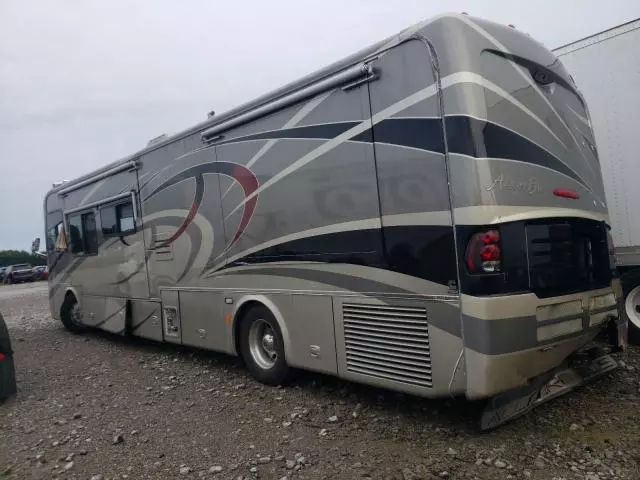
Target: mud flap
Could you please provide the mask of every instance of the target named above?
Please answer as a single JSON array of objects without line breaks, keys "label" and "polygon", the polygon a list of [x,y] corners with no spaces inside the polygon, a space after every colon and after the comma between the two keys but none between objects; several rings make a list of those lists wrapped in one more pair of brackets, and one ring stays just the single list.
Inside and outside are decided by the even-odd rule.
[{"label": "mud flap", "polygon": [[7,327],[1,313],[0,314],[0,399],[4,399],[16,394],[17,390],[15,376],[13,357],[9,335]]},{"label": "mud flap", "polygon": [[536,378],[529,384],[521,388],[509,391],[494,397],[490,400],[482,414],[480,424],[481,430],[490,430],[518,417],[546,402],[567,393],[584,384],[600,377],[613,370],[617,367],[616,361],[609,354],[603,354],[596,358],[592,358],[579,365],[563,367],[550,373]]}]

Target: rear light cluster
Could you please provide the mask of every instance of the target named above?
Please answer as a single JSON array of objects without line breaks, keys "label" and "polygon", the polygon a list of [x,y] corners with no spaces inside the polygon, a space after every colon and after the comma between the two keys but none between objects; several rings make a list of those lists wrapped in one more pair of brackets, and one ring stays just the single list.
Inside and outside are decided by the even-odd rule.
[{"label": "rear light cluster", "polygon": [[496,273],[501,271],[501,259],[500,234],[498,230],[492,229],[486,231],[477,233],[472,236],[467,247],[465,260],[470,273]]}]

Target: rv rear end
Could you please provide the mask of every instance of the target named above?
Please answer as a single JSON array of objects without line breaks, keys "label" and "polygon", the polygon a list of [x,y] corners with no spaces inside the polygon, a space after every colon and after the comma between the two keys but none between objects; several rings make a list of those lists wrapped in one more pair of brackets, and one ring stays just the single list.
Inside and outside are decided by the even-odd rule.
[{"label": "rv rear end", "polygon": [[467,397],[474,398],[487,397],[525,384],[558,368],[577,351],[588,344],[607,326],[619,329],[609,220],[593,132],[588,123],[587,105],[559,60],[547,49],[517,29],[463,16],[443,18],[424,31],[436,53],[441,87],[450,192],[457,251]]},{"label": "rv rear end", "polygon": [[553,51],[561,60],[578,85],[589,106],[590,122],[595,132],[600,162],[612,224],[612,235],[616,250],[616,263],[622,278],[624,314],[628,320],[630,342],[640,344],[640,223],[637,209],[640,204],[640,191],[637,187],[637,179],[640,174],[639,157],[636,143],[637,129],[635,119],[640,109],[640,18],[558,48]]}]

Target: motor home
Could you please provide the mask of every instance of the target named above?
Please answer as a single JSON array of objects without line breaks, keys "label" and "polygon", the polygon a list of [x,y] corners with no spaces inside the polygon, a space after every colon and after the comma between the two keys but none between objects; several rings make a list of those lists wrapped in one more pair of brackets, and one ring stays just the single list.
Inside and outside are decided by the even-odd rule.
[{"label": "motor home", "polygon": [[615,246],[617,268],[620,273],[623,292],[623,311],[628,322],[630,343],[640,344],[640,217],[635,215],[635,207],[640,204],[640,190],[636,188],[635,181],[640,171],[635,140],[636,131],[635,116],[640,110],[640,18],[562,46],[554,50],[578,85],[587,102],[589,115],[581,120],[582,125],[594,130],[612,228],[612,235]]},{"label": "motor home", "polygon": [[195,127],[151,143],[135,154],[51,189],[44,201],[51,313],[75,333],[91,328],[240,355],[255,378],[267,384],[283,384],[293,368],[321,372],[354,381],[432,398],[454,395],[490,400],[481,424],[488,429],[617,366],[612,356],[601,350],[580,368],[575,366],[583,351],[606,328],[622,337],[608,235],[610,226],[592,133],[580,120],[587,115],[584,101],[558,59],[539,43],[516,29],[464,15],[444,15],[422,22],[326,68],[224,114],[212,115]]}]

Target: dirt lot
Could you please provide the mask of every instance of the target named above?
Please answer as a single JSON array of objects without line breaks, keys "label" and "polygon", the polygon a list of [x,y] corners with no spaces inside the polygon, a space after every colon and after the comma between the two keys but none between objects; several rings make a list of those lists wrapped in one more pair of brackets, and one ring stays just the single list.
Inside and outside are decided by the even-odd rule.
[{"label": "dirt lot", "polygon": [[430,401],[352,384],[319,375],[304,374],[288,388],[267,388],[251,380],[236,359],[210,353],[122,339],[97,333],[75,336],[49,317],[45,283],[0,287],[0,308],[8,323],[15,352],[19,395],[0,405],[0,478],[133,479],[169,478],[244,479],[348,479],[365,478],[398,479],[506,479],[510,478],[561,479],[640,478],[640,348],[633,349],[622,355],[624,366],[609,377],[541,407],[526,416],[491,433],[481,434],[475,428],[476,407],[461,401]]}]

